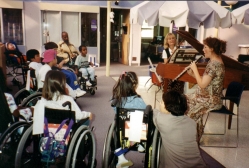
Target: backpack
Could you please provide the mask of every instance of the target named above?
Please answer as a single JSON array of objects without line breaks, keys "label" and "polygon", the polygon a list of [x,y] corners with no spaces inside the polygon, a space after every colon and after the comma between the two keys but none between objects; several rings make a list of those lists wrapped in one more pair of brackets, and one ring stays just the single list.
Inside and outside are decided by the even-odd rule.
[{"label": "backpack", "polygon": [[56,158],[65,156],[67,149],[67,145],[66,140],[68,136],[73,124],[74,124],[74,121],[71,119],[63,137],[62,140],[56,140],[56,135],[62,128],[69,119],[66,119],[62,121],[60,125],[57,129],[55,133],[49,132],[48,126],[48,122],[46,116],[44,119],[45,128],[44,126],[44,137],[42,137],[39,144],[39,148],[41,155],[41,160],[42,162],[51,163],[55,162],[55,160]]}]

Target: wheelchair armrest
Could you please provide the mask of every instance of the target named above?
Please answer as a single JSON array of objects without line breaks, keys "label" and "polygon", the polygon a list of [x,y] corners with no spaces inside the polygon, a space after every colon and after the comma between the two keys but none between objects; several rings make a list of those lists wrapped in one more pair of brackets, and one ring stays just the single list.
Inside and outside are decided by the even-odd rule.
[{"label": "wheelchair armrest", "polygon": [[67,101],[61,105],[64,107],[68,105],[70,110],[71,110],[71,102]]}]

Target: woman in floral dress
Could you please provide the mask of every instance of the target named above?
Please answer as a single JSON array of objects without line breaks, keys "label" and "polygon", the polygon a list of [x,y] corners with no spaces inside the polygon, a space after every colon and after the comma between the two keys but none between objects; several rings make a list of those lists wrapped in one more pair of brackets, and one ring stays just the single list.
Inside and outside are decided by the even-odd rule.
[{"label": "woman in floral dress", "polygon": [[216,110],[222,108],[222,99],[221,101],[223,86],[223,82],[225,74],[225,69],[224,64],[221,57],[222,53],[226,52],[226,42],[215,38],[209,37],[204,40],[204,46],[203,50],[206,58],[210,59],[202,76],[199,73],[195,62],[192,62],[190,66],[190,70],[188,70],[188,74],[195,78],[197,82],[198,86],[195,92],[191,94],[187,95],[189,110],[188,108],[187,115],[196,121],[197,125],[198,140],[200,140],[203,133],[204,128],[203,123],[203,115],[207,113],[212,110]]}]

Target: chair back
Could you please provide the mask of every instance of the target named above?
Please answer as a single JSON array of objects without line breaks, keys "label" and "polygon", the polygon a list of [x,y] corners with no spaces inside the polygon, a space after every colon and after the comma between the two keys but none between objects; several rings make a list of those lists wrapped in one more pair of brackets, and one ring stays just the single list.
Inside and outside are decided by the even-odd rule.
[{"label": "chair back", "polygon": [[63,103],[63,105],[64,107],[68,105],[69,105],[69,110],[61,109],[53,109],[45,107],[45,117],[47,118],[48,122],[49,123],[60,124],[61,122],[62,121],[66,119],[73,119],[75,122],[75,112],[73,111],[71,111],[71,104],[70,102],[67,102]]},{"label": "chair back", "polygon": [[70,110],[54,109],[49,108],[45,107],[45,116],[47,119],[49,123],[60,124],[61,122],[62,121],[69,118],[69,120],[72,119],[75,121],[75,112]]},{"label": "chair back", "polygon": [[153,84],[160,87],[162,84],[158,79],[155,73],[156,72],[151,72],[151,76],[152,82]]},{"label": "chair back", "polygon": [[[146,131],[150,131],[154,130],[151,128],[154,127],[153,120],[153,111],[151,106],[147,104],[146,109],[133,109],[121,108],[117,107],[116,119],[117,129],[118,130],[119,130],[117,135],[119,140],[123,139],[122,140],[126,139],[127,140],[129,139],[129,135],[130,126],[129,121],[130,123],[130,114],[136,111],[142,111],[144,112],[142,121],[143,125],[146,125]],[[152,134],[148,132],[145,133],[144,130],[145,127],[143,126],[143,132],[140,140],[143,142],[147,141],[147,142],[151,140],[151,137],[150,137]],[[121,146],[120,142],[118,142],[118,146]]]},{"label": "chair back", "polygon": [[242,63],[249,61],[249,55],[240,54],[238,57],[238,61]]},{"label": "chair back", "polygon": [[225,97],[236,104],[238,107],[239,105],[242,93],[244,89],[244,87],[241,83],[233,81],[234,82],[231,82],[228,86],[228,87],[226,91]]}]

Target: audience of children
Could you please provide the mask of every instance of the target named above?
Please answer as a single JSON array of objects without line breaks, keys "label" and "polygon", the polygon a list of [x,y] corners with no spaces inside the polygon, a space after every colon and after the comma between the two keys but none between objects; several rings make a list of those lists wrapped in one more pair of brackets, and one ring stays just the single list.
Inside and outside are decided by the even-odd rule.
[{"label": "audience of children", "polygon": [[187,100],[185,96],[176,91],[171,91],[163,93],[163,102],[161,105],[161,111],[154,109],[153,120],[156,127],[159,131],[162,139],[162,145],[160,151],[160,161],[159,166],[160,168],[171,167],[189,167],[202,168],[207,167],[202,158],[198,147],[197,138],[196,122],[185,114],[188,108],[187,104]]},{"label": "audience of children", "polygon": [[[74,90],[76,90],[80,88],[78,84],[78,80],[77,79],[78,73],[76,73],[76,69],[79,69],[74,67],[76,65],[70,65],[70,68],[74,70],[74,72],[73,72],[67,69],[69,68],[68,66],[64,66],[64,65],[66,62],[67,61],[63,60],[57,55],[56,57],[57,59],[57,63],[60,65],[56,67],[66,75],[66,81],[69,86]],[[52,42],[48,42],[44,44],[44,46],[46,50],[51,49],[57,49],[58,47],[58,45],[56,43]],[[83,92],[85,92],[84,90]]]},{"label": "audience of children", "polygon": [[65,75],[61,72],[59,71],[49,70],[46,74],[42,91],[42,98],[37,103],[34,107],[34,113],[39,112],[41,109],[41,103],[45,106],[49,108],[58,109],[69,109],[69,107],[68,106],[64,107],[61,105],[67,101],[71,102],[71,111],[75,111],[75,115],[76,121],[87,118],[92,119],[92,113],[90,112],[82,111],[71,96],[68,96],[68,90],[66,86],[66,79]]},{"label": "audience of children", "polygon": [[[112,94],[112,98],[115,102],[116,106],[114,108],[116,112],[116,107],[130,108],[135,109],[145,109],[146,105],[141,96],[137,94],[136,90],[138,86],[138,78],[135,72],[130,71],[128,72],[123,72],[116,83],[113,88]],[[133,163],[125,158],[124,155],[127,151],[127,149],[125,149],[119,148],[115,150],[115,155],[118,156],[118,160],[117,167],[128,167],[132,165],[133,165]],[[141,144],[137,144],[133,142],[130,142],[131,146],[138,145],[138,147],[143,148]]]},{"label": "audience of children", "polygon": [[[56,56],[57,52],[55,51],[57,50],[51,49],[45,51],[43,56],[44,56],[43,62],[45,63],[40,69],[38,73],[37,79],[38,83],[38,88],[43,88],[43,86],[46,74],[49,70],[52,70],[52,67],[57,65],[57,61]],[[67,83],[66,86],[69,92],[70,93],[68,94],[74,98],[82,96],[87,92],[80,90],[80,88],[78,88],[75,90],[73,90]]]},{"label": "audience of children", "polygon": [[89,73],[90,76],[90,83],[88,80],[86,83],[88,86],[95,85],[95,78],[94,80],[95,74],[95,70],[93,66],[93,63],[92,62],[88,62],[87,47],[83,45],[82,44],[79,48],[79,50],[81,54],[82,55],[77,56],[76,60],[75,61],[75,66],[76,64],[79,68],[79,70],[82,74],[82,77],[87,78]]}]

